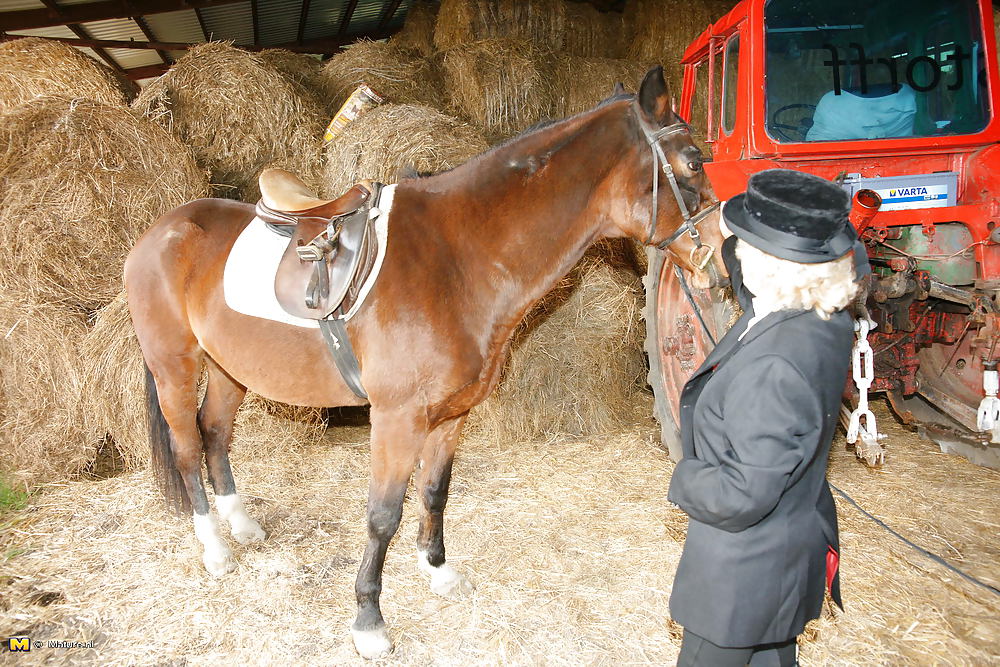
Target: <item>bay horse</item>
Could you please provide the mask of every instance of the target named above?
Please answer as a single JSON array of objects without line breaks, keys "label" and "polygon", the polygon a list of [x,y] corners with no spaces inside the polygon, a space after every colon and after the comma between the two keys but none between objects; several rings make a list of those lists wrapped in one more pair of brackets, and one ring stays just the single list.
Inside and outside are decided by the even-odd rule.
[{"label": "bay horse", "polygon": [[[389,543],[400,522],[405,490],[416,467],[420,515],[417,543],[419,568],[430,575],[432,592],[457,596],[472,589],[467,579],[445,562],[443,519],[457,439],[469,411],[494,390],[515,328],[530,308],[602,237],[630,237],[651,245],[664,245],[675,261],[703,283],[726,281],[719,254],[696,261],[697,221],[717,205],[687,126],[672,113],[668,89],[659,66],[647,73],[637,95],[616,94],[587,112],[527,132],[447,172],[399,181],[390,213],[389,240],[380,276],[348,328],[371,405],[370,481],[367,511],[368,539],[356,581],[357,615],[351,630],[357,651],[366,658],[380,657],[393,649],[379,605],[383,565]],[[132,249],[124,266],[128,305],[147,368],[147,398],[154,471],[167,497],[193,513],[194,531],[202,545],[205,568],[217,576],[236,567],[210,508],[201,473],[203,455],[218,511],[239,543],[259,542],[266,535],[237,495],[228,457],[234,417],[248,389],[282,403],[319,407],[364,405],[340,376],[319,331],[237,313],[227,307],[223,290],[223,270],[233,242],[254,216],[254,205],[229,200],[205,199],[187,203],[161,216]],[[722,242],[717,224],[702,225],[707,249]],[[207,390],[199,409],[198,382],[207,367]]]}]

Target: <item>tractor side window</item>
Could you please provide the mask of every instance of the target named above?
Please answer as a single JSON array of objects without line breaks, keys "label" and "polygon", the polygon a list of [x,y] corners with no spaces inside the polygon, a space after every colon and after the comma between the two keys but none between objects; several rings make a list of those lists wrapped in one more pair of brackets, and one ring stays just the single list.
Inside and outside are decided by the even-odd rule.
[{"label": "tractor side window", "polygon": [[739,34],[735,34],[727,43],[725,51],[725,61],[722,115],[722,128],[727,135],[732,133],[735,125],[736,113],[737,87],[739,43]]},{"label": "tractor side window", "polygon": [[767,68],[767,131],[778,142],[858,140],[976,133],[984,129],[989,119],[984,47],[977,0],[840,0],[769,0],[765,9]]},{"label": "tractor side window", "polygon": [[704,153],[706,139],[708,108],[708,88],[709,62],[707,58],[696,65],[696,77],[695,90],[689,122],[693,130],[696,143]]}]

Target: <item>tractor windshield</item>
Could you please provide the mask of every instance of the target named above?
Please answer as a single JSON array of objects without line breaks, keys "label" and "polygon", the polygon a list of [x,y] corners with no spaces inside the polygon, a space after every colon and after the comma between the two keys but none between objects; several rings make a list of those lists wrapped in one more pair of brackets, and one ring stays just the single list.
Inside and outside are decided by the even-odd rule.
[{"label": "tractor windshield", "polygon": [[767,102],[767,130],[779,142],[854,140],[968,134],[984,130],[989,118],[985,68],[985,48],[976,0],[771,0],[766,4]]}]

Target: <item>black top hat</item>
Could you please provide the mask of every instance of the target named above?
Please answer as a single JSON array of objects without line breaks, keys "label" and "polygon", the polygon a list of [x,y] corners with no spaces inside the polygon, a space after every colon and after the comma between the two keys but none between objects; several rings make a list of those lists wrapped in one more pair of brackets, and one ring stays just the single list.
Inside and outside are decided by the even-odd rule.
[{"label": "black top hat", "polygon": [[835,260],[851,251],[858,236],[848,219],[850,208],[850,196],[842,188],[831,182],[813,175],[786,169],[771,169],[754,174],[749,180],[746,192],[735,196],[725,204],[723,211],[725,221],[735,235],[755,247],[779,258],[802,263],[818,263]]}]

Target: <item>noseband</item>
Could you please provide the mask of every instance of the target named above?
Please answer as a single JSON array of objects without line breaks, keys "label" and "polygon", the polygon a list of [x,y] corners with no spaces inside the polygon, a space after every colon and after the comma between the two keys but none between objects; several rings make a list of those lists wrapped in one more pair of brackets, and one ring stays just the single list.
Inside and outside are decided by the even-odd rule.
[{"label": "noseband", "polygon": [[664,250],[685,234],[689,234],[695,245],[691,252],[690,263],[698,269],[703,271],[714,255],[716,250],[714,246],[702,243],[697,225],[720,206],[720,202],[716,202],[692,216],[688,210],[672,167],[664,152],[661,142],[669,135],[679,132],[690,132],[688,123],[680,122],[654,130],[648,126],[634,102],[632,110],[651,150],[652,156],[652,207],[648,233],[645,243],[650,244],[655,233],[658,210],[658,171],[661,169],[668,180],[684,221],[673,234],[657,245],[657,249]]}]

